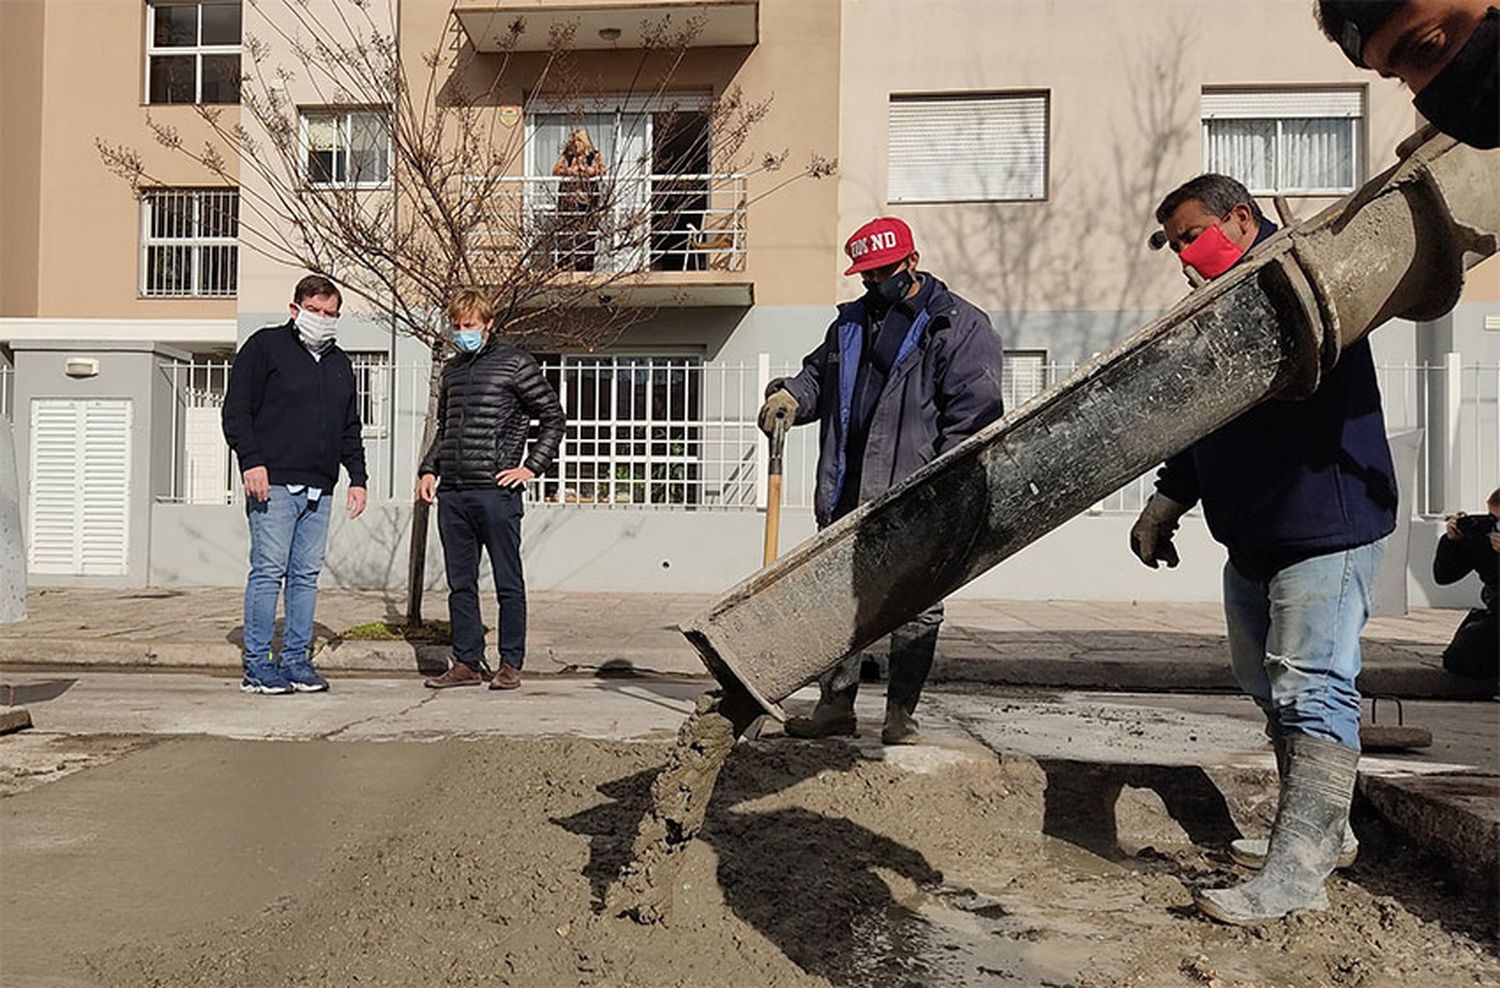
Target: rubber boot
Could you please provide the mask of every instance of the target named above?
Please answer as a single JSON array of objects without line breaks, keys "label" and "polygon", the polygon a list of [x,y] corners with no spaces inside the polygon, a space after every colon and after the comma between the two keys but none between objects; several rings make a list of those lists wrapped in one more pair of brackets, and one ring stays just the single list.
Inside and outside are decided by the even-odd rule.
[{"label": "rubber boot", "polygon": [[1233,888],[1195,891],[1194,900],[1200,910],[1214,919],[1237,925],[1249,925],[1279,919],[1299,910],[1325,910],[1328,905],[1325,883],[1337,860],[1355,783],[1359,752],[1335,743],[1298,735],[1286,739],[1287,769],[1280,791],[1279,804],[1264,865],[1258,877]]},{"label": "rubber boot", "polygon": [[[1258,870],[1263,867],[1269,844],[1267,838],[1245,838],[1232,841],[1229,850],[1231,858],[1243,867]],[[1339,856],[1335,867],[1340,870],[1352,867],[1358,856],[1359,842],[1346,818]],[[1272,742],[1274,748],[1279,779],[1284,782],[1286,775],[1286,740],[1273,731]]]},{"label": "rubber boot", "polygon": [[785,722],[784,729],[786,735],[793,738],[814,739],[841,736],[854,736],[857,732],[857,723],[854,708],[856,690],[831,691],[825,689],[809,717],[791,717]]},{"label": "rubber boot", "polygon": [[917,722],[912,714],[915,703],[905,704],[888,701],[881,736],[882,743],[886,745],[918,745],[921,740]]}]

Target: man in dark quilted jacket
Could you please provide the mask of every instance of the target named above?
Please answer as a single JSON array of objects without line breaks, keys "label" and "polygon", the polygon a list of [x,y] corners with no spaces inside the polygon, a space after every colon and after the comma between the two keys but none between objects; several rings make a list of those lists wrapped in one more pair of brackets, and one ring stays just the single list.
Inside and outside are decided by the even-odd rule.
[{"label": "man in dark quilted jacket", "polygon": [[[524,485],[549,469],[562,441],[566,421],[559,400],[533,356],[500,340],[493,327],[493,309],[488,297],[466,289],[453,296],[448,311],[455,354],[443,371],[435,436],[420,465],[417,497],[438,505],[438,527],[445,558],[453,649],[451,666],[443,675],[426,679],[425,686],[436,689],[476,685],[488,680],[491,689],[518,689],[525,654],[526,602],[520,548]],[[484,657],[484,628],[479,605],[478,580],[481,549],[489,554],[499,609],[499,669],[490,677]],[[541,424],[528,453],[527,437],[533,418]]]}]

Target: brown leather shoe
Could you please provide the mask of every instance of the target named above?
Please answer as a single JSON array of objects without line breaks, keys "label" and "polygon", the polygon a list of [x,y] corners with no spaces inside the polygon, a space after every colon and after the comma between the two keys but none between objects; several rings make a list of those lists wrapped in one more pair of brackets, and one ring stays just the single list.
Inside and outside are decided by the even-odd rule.
[{"label": "brown leather shoe", "polygon": [[489,684],[489,688],[493,690],[511,690],[518,689],[521,685],[521,675],[519,669],[506,663],[502,662],[498,670]]},{"label": "brown leather shoe", "polygon": [[465,686],[477,686],[484,682],[483,676],[477,671],[462,663],[454,661],[446,672],[439,676],[426,678],[423,685],[432,689],[441,689]]}]

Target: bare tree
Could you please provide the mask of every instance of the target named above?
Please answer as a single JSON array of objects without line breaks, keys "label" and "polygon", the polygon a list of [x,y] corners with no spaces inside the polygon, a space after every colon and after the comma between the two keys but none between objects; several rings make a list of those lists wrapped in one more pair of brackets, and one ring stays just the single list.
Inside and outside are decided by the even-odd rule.
[{"label": "bare tree", "polygon": [[[237,234],[244,248],[291,267],[327,274],[372,311],[381,313],[433,351],[423,449],[432,441],[445,347],[443,305],[459,287],[479,287],[496,299],[497,329],[519,345],[597,349],[651,312],[637,304],[610,304],[660,268],[740,268],[749,177],[782,169],[787,153],[752,155],[749,137],[770,110],[770,99],[749,99],[736,87],[704,107],[674,104],[671,84],[702,25],[702,20],[644,22],[628,93],[611,92],[610,105],[638,106],[621,125],[641,135],[652,123],[658,146],[635,156],[596,147],[584,127],[568,133],[561,147],[532,148],[523,121],[540,105],[564,119],[585,117],[598,93],[574,47],[576,25],[552,28],[540,52],[522,51],[528,23],[516,17],[491,52],[476,51],[452,9],[431,46],[415,59],[398,45],[393,12],[375,12],[371,0],[339,0],[319,15],[306,0],[249,0],[265,25],[265,36],[245,32],[240,114],[214,105],[196,107],[212,136],[200,147],[191,146],[176,128],[147,116],[156,143],[194,162],[220,183],[240,190]],[[429,506],[415,501],[409,558],[407,622],[420,624]],[[104,163],[140,194],[162,183],[137,148],[95,141]],[[831,174],[835,163],[813,155],[805,167],[775,180],[758,198],[801,178]],[[310,118],[288,93],[295,87],[320,107],[359,108],[358,117]],[[526,98],[507,122],[500,95],[519,86]],[[558,156],[550,174],[536,176],[538,155]]]}]

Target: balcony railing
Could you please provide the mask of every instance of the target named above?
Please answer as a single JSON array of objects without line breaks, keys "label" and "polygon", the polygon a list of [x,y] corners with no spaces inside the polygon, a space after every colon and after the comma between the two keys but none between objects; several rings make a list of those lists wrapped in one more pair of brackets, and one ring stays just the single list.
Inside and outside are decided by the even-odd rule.
[{"label": "balcony railing", "polygon": [[744,173],[707,173],[703,174],[656,174],[585,179],[544,176],[499,179],[488,197],[488,244],[495,249],[527,249],[542,262],[564,271],[626,273],[661,271],[743,272],[745,264],[747,199]]}]

